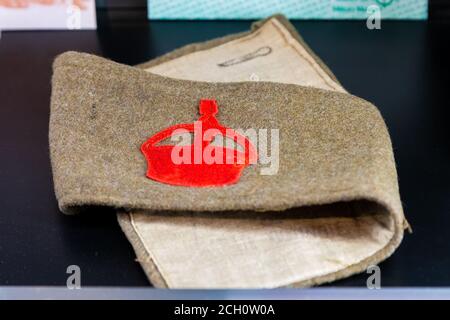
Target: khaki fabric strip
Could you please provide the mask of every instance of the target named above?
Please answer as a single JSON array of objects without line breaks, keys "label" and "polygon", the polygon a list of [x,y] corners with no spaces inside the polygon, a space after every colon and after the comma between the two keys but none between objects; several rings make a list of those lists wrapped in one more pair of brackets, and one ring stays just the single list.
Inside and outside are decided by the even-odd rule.
[{"label": "khaki fabric strip", "polygon": [[[136,251],[137,257],[151,282],[157,287],[186,288],[266,288],[285,286],[308,286],[331,281],[362,271],[369,265],[379,262],[391,254],[402,237],[403,220],[402,216],[397,219],[385,207],[373,202],[363,201],[337,201],[328,205],[306,206],[281,213],[254,213],[242,212],[211,214],[188,212],[161,213],[145,211],[123,212],[118,215],[119,223]],[[294,29],[284,18],[277,16],[258,23],[252,32],[182,49],[140,67],[152,73],[187,80],[218,82],[265,81],[303,85],[339,92],[346,92],[331,73],[303,42]]]}]

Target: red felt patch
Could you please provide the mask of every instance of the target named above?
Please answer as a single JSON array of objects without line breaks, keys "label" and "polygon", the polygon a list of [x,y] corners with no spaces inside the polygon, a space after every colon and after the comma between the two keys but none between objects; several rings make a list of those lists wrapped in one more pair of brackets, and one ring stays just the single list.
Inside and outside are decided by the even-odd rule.
[{"label": "red felt patch", "polygon": [[[215,100],[201,99],[199,109],[201,116],[195,123],[174,125],[157,133],[142,144],[141,149],[148,163],[147,177],[165,184],[193,187],[203,187],[222,186],[237,183],[244,168],[251,164],[256,163],[257,155],[256,151],[250,140],[231,129],[223,126],[219,123],[215,116],[218,112],[218,107]],[[189,133],[194,135],[193,143],[189,145],[157,145],[162,141],[181,133]],[[220,134],[225,142],[225,136],[241,147],[242,151],[228,146],[217,146],[210,143]]]}]

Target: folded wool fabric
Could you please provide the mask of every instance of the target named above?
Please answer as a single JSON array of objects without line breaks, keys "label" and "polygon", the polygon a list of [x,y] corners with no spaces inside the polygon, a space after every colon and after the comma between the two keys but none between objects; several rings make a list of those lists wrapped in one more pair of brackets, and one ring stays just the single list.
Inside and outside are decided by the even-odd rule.
[{"label": "folded wool fabric", "polygon": [[[306,46],[290,24],[280,16],[256,24],[251,32],[186,47],[141,66],[145,71],[82,53],[66,53],[57,58],[54,64],[50,127],[50,144],[55,190],[61,211],[74,214],[86,206],[103,205],[120,209],[119,222],[136,251],[139,261],[154,286],[175,288],[307,286],[335,280],[359,272],[389,256],[401,242],[405,224],[399,194],[394,160],[388,132],[378,110],[370,103],[346,93],[328,69]],[[273,175],[262,175],[260,163],[245,168],[238,182],[226,186],[202,188],[175,186],[150,179],[146,176],[148,164],[140,149],[147,139],[165,128],[182,123],[192,123],[199,118],[199,101],[205,99],[216,99],[219,109],[216,118],[229,128],[279,129],[279,171]],[[244,81],[255,74],[261,80],[281,83],[253,82],[217,83],[221,81]],[[155,73],[186,79],[180,80],[160,76]],[[288,60],[290,73],[283,65]],[[216,83],[197,82],[192,80],[212,81]]]}]

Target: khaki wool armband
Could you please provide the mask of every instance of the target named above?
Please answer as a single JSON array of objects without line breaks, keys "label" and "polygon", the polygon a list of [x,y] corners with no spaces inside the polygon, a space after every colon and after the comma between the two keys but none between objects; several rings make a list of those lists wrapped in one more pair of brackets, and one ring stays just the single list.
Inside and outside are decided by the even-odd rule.
[{"label": "khaki wool armband", "polygon": [[[254,24],[250,32],[185,47],[137,67],[130,67],[87,54],[71,52],[59,56],[54,63],[50,126],[50,149],[56,196],[61,210],[69,214],[81,212],[83,208],[100,205],[116,208],[120,225],[135,249],[139,261],[154,286],[176,288],[249,288],[314,285],[339,279],[364,270],[390,256],[401,241],[406,223],[403,215],[391,142],[384,121],[375,106],[346,92],[323,62],[313,54],[289,22],[281,16],[275,16]],[[199,117],[200,99],[214,99],[218,105],[217,121],[231,129],[279,131],[278,170],[273,174],[260,173],[268,165],[259,161],[244,169],[237,183],[216,187],[196,187],[176,186],[149,179],[146,175],[148,164],[140,148],[147,139],[165,128],[180,124],[193,124]]]}]

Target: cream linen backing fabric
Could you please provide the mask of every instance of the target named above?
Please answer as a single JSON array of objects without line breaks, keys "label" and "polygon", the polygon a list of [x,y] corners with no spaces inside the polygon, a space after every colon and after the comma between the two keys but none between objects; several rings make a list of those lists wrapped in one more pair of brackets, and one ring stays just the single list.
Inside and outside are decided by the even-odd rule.
[{"label": "cream linen backing fabric", "polygon": [[[333,203],[328,205],[298,208],[275,214],[268,212],[205,213],[185,212],[170,213],[142,212],[119,213],[119,222],[135,250],[139,261],[153,285],[158,287],[181,288],[270,288],[284,286],[309,286],[342,278],[361,271],[387,257],[393,252],[395,245],[388,244],[400,242],[402,234],[395,233],[394,219],[383,207],[367,201]],[[292,33],[293,28],[284,18],[272,17],[251,32],[208,48],[203,48],[156,64],[142,65],[147,71],[165,76],[189,80],[220,82],[250,81],[255,80],[288,83],[344,92],[343,88],[317,61],[310,52]]]},{"label": "cream linen backing fabric", "polygon": [[265,22],[261,28],[246,36],[206,50],[197,51],[146,69],[150,72],[165,76],[187,80],[215,82],[235,82],[255,80],[295,84],[345,92],[345,90],[328,75],[305,49],[275,17]]}]

